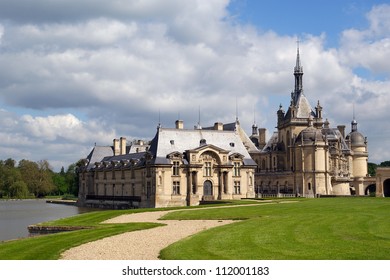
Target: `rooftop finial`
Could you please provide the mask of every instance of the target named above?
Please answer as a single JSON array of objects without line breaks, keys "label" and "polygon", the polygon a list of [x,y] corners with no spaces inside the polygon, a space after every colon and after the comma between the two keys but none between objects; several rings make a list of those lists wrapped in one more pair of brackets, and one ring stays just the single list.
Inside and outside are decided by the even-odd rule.
[{"label": "rooftop finial", "polygon": [[198,111],[198,123],[195,127],[195,129],[202,129],[201,124],[201,115],[200,106],[199,104]]},{"label": "rooftop finial", "polygon": [[236,122],[237,124],[239,120],[238,115],[238,99],[236,95]]},{"label": "rooftop finial", "polygon": [[159,128],[157,129],[161,128],[161,113],[159,108],[158,124],[157,128]]},{"label": "rooftop finial", "polygon": [[300,60],[299,45],[300,41],[298,37],[297,39],[297,50],[296,65],[294,69],[294,72],[299,72],[299,73],[303,72],[303,68],[302,68]]}]

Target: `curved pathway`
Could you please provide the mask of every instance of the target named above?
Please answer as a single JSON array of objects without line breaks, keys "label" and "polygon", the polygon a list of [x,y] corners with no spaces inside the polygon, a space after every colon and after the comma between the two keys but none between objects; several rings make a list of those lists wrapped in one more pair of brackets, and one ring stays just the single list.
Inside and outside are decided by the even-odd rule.
[{"label": "curved pathway", "polygon": [[162,221],[157,219],[172,211],[161,211],[157,212],[147,212],[124,215],[105,221],[105,223],[119,223],[142,222],[150,222],[167,224],[164,226],[144,230],[128,232],[110,237],[87,243],[70,249],[66,251],[61,255],[61,259],[80,260],[157,260],[161,250],[173,243],[206,229],[231,223],[235,221],[222,220],[183,220],[179,221],[175,220],[166,220]]},{"label": "curved pathway", "polygon": [[[119,223],[146,222],[161,223],[166,225],[164,226],[143,230],[128,232],[84,244],[70,249],[66,251],[61,255],[61,259],[78,260],[158,260],[160,251],[171,244],[176,242],[182,239],[207,229],[232,223],[238,221],[226,220],[158,220],[169,212],[187,210],[185,211],[212,209],[216,207],[198,208],[151,212],[135,213],[122,215],[106,221],[103,223]],[[263,202],[255,202],[252,204],[248,204],[229,206],[221,206],[217,208],[240,207],[258,205],[263,205],[275,202],[267,201],[267,203]],[[280,203],[291,203],[297,201],[285,201]]]}]

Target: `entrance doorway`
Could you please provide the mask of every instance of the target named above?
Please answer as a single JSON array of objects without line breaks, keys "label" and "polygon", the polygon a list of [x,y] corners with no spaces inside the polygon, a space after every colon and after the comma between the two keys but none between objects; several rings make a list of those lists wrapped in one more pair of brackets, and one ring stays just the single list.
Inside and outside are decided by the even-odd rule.
[{"label": "entrance doorway", "polygon": [[212,182],[209,180],[208,180],[204,182],[204,187],[203,185],[204,189],[203,191],[204,196],[212,196],[213,194],[213,189]]},{"label": "entrance doorway", "polygon": [[383,191],[384,197],[390,197],[390,179],[386,179],[383,183]]},{"label": "entrance doorway", "polygon": [[375,196],[376,190],[376,185],[374,184],[370,185],[365,189],[365,195],[370,196]]}]

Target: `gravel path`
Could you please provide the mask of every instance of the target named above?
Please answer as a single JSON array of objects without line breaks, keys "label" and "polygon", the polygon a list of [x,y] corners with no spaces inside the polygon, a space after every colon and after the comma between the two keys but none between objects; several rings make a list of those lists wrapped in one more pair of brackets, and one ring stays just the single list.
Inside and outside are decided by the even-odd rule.
[{"label": "gravel path", "polygon": [[[146,222],[161,223],[167,225],[150,229],[130,232],[125,233],[87,243],[70,249],[66,251],[61,255],[61,259],[78,260],[158,260],[159,252],[166,247],[182,239],[207,229],[232,223],[237,221],[225,220],[157,220],[168,213],[175,211],[183,211],[182,210],[175,210],[137,213],[122,215],[106,221],[103,223],[119,223]],[[255,205],[264,205],[276,202],[269,201],[265,202],[255,202],[252,204],[229,206],[221,206],[217,208],[252,206]],[[208,208],[193,208],[185,211],[194,211]],[[284,201],[279,203],[292,203],[298,201]]]},{"label": "gravel path", "polygon": [[213,227],[224,225],[234,222],[227,220],[220,221],[216,220],[184,220],[180,221],[174,220],[168,220],[160,221],[159,218],[172,211],[161,211],[157,212],[147,212],[124,215],[105,221],[105,223],[155,222],[167,225],[150,229],[130,232],[125,233],[84,244],[66,251],[61,255],[61,259],[76,260],[157,260],[161,250],[171,244],[184,238]]}]

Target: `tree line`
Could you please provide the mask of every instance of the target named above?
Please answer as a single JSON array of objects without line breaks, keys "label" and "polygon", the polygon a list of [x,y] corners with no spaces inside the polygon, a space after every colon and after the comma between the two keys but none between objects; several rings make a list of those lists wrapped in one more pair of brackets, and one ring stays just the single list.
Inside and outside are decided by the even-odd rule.
[{"label": "tree line", "polygon": [[78,186],[77,163],[69,165],[65,172],[65,167],[62,167],[60,172],[54,172],[47,160],[43,160],[36,162],[23,159],[17,163],[14,159],[10,158],[5,160],[0,160],[0,198],[28,198],[33,197],[38,198],[50,195],[65,195],[78,196]]},{"label": "tree line", "polygon": [[369,162],[368,165],[368,174],[373,177],[376,176],[376,171],[377,167],[390,167],[390,161],[385,161],[378,164],[377,164]]}]

